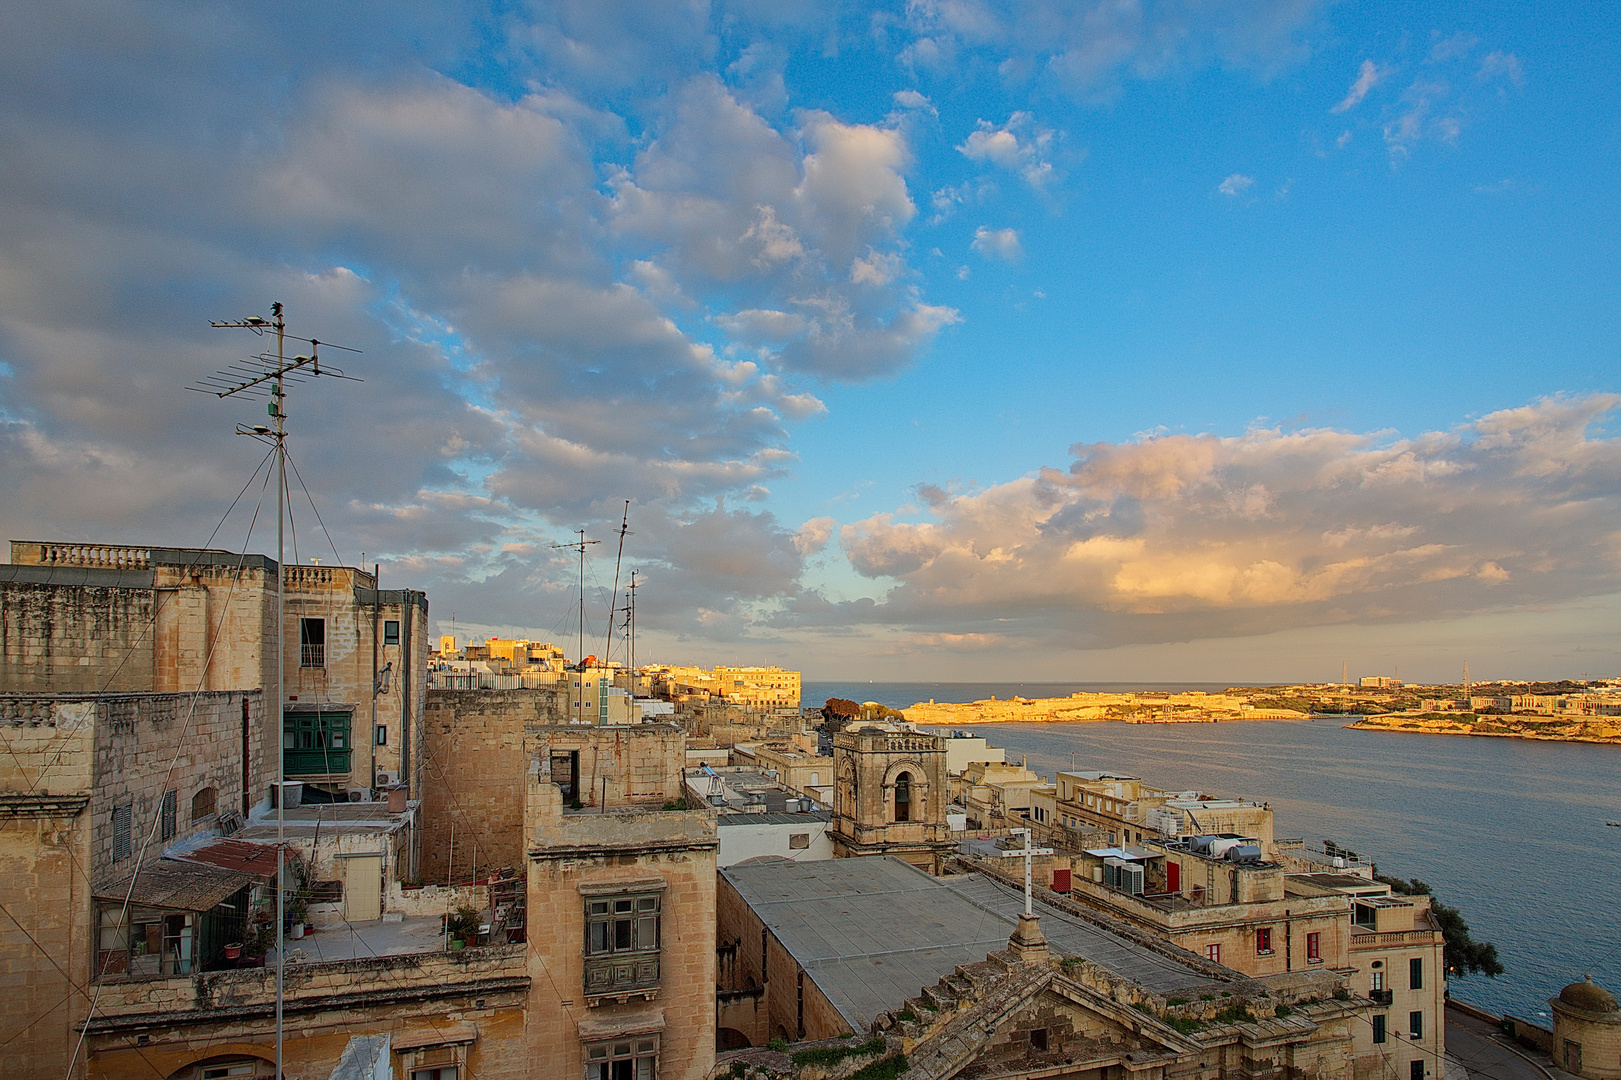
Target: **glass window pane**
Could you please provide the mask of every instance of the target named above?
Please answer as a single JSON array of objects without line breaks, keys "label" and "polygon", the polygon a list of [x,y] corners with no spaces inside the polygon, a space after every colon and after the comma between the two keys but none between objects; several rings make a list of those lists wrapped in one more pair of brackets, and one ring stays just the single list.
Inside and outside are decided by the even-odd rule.
[{"label": "glass window pane", "polygon": [[616,950],[628,950],[632,948],[632,921],[628,919],[615,920],[614,927],[614,946]]}]

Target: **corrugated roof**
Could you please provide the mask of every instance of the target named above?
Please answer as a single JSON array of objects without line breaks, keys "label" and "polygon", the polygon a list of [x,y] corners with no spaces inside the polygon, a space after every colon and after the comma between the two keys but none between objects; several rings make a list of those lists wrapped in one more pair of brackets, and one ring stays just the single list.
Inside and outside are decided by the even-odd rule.
[{"label": "corrugated roof", "polygon": [[278,866],[275,845],[250,843],[233,839],[217,839],[189,851],[169,853],[168,858],[254,874],[269,880],[274,880]]},{"label": "corrugated roof", "polygon": [[197,912],[209,910],[256,880],[254,875],[203,864],[182,862],[162,857],[136,873],[133,891],[127,877],[95,890],[95,899],[122,903],[127,895],[131,903],[136,905]]}]

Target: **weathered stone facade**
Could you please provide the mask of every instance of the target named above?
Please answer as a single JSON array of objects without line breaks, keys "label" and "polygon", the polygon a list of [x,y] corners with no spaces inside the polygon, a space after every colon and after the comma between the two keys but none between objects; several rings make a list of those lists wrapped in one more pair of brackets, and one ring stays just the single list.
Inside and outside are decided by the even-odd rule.
[{"label": "weathered stone facade", "polygon": [[261,790],[265,782],[260,693],[219,692],[198,694],[0,694],[0,732],[11,751],[0,760],[0,901],[12,916],[0,932],[0,1041],[16,1037],[17,1054],[7,1076],[62,1077],[77,1038],[75,1026],[85,1016],[89,1000],[73,989],[93,982],[98,921],[93,889],[159,859],[165,848],[218,828],[220,814],[242,806],[244,791]]},{"label": "weathered stone facade", "polygon": [[835,734],[833,759],[834,777],[833,834],[836,857],[890,854],[935,873],[954,845],[944,815],[949,796],[944,740],[938,736],[869,725]]},{"label": "weathered stone facade", "polygon": [[524,815],[527,755],[523,733],[531,725],[555,726],[566,722],[567,692],[562,686],[516,690],[428,690],[424,715],[424,758],[422,875],[425,881],[468,880],[499,866],[521,870],[524,863]]},{"label": "weathered stone facade", "polygon": [[[0,689],[60,693],[270,690],[277,684],[277,565],[271,558],[220,551],[12,541],[12,563],[0,568]],[[339,714],[347,733],[321,737],[322,757],[291,755],[289,774],[337,792],[378,787],[378,770],[420,798],[423,775],[422,721],[428,668],[427,601],[422,592],[377,589],[374,575],[355,568],[288,565],[280,569],[286,601],[282,632],[286,703],[294,713]],[[261,739],[280,745],[284,719],[273,709],[263,714]],[[374,672],[389,671],[383,691],[373,702]]]}]

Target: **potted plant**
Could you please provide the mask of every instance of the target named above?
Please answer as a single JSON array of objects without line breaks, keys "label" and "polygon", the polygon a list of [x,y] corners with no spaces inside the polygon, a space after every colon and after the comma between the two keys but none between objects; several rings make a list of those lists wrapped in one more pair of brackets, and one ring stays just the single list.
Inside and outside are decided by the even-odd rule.
[{"label": "potted plant", "polygon": [[476,940],[480,926],[480,913],[468,906],[463,905],[453,914],[446,917],[446,931],[450,950],[457,950]]},{"label": "potted plant", "polygon": [[235,962],[241,957],[244,947],[243,942],[233,942],[223,945],[223,951],[225,959],[229,961]]},{"label": "potted plant", "polygon": [[287,910],[291,926],[289,936],[295,940],[301,939],[305,935],[308,916],[308,909],[310,894],[309,889],[301,887],[295,892]]}]

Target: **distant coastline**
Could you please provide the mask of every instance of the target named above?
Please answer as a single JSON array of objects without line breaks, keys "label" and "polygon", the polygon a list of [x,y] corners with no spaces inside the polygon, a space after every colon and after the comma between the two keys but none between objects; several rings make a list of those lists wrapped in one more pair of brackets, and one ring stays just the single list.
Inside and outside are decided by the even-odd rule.
[{"label": "distant coastline", "polygon": [[1345,726],[1352,729],[1406,733],[1506,738],[1529,740],[1621,745],[1621,717],[1558,717],[1461,714],[1454,716],[1431,713],[1392,713],[1366,717]]}]

